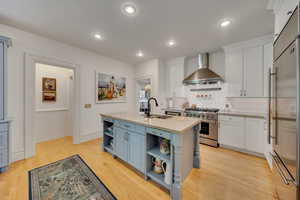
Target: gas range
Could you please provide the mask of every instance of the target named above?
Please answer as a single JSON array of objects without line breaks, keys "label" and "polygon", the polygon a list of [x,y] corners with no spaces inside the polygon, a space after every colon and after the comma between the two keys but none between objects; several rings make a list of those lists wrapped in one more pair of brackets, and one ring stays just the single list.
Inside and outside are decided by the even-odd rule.
[{"label": "gas range", "polygon": [[199,130],[200,142],[202,144],[210,145],[211,146],[217,147],[219,146],[218,141],[218,113],[219,109],[213,108],[189,108],[185,109],[184,114],[187,117],[193,117],[200,118],[201,122],[198,129]]},{"label": "gas range", "polygon": [[195,117],[199,118],[203,120],[208,120],[217,121],[218,119],[218,113],[219,109],[213,108],[186,108],[184,112],[186,117]]}]

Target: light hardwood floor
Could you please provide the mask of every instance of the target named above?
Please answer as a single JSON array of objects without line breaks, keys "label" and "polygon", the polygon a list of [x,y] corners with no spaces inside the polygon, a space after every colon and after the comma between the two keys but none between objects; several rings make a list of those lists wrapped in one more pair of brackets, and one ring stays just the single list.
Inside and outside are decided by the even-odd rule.
[{"label": "light hardwood floor", "polygon": [[[28,171],[32,169],[64,158],[75,154],[79,154],[116,197],[120,200],[164,200],[170,199],[168,193],[149,181],[145,181],[142,176],[135,172],[126,165],[108,154],[100,151],[100,140],[95,140],[77,145],[73,145],[71,136],[59,139],[41,143],[37,145],[37,154],[35,157],[13,163],[8,171],[0,175],[0,200],[26,200],[28,197]],[[220,148],[216,148],[200,145],[201,157],[201,169],[193,169],[191,173],[183,184],[183,199],[190,200],[268,200],[275,199],[272,194],[272,187],[270,173],[267,162],[263,159]]]}]

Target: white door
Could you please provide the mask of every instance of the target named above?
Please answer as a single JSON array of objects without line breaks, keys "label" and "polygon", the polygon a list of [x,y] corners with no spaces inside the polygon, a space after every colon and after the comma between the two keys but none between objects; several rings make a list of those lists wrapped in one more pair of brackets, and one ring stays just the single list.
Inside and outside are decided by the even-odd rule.
[{"label": "white door", "polygon": [[240,97],[241,95],[241,91],[243,87],[243,53],[242,49],[237,49],[226,53],[226,80],[228,84],[228,97]]},{"label": "white door", "polygon": [[223,116],[222,117],[220,121],[219,134],[219,138],[220,144],[241,149],[245,149],[245,142],[244,123],[244,119],[243,117]]},{"label": "white door", "polygon": [[263,46],[256,46],[258,47],[253,47],[244,49],[244,96],[251,97],[262,97],[264,88],[263,86],[264,80],[263,56]]},{"label": "white door", "polygon": [[246,134],[246,149],[250,151],[263,154],[264,152],[264,144],[266,139],[264,131],[264,119],[252,118],[246,118],[245,132]]}]

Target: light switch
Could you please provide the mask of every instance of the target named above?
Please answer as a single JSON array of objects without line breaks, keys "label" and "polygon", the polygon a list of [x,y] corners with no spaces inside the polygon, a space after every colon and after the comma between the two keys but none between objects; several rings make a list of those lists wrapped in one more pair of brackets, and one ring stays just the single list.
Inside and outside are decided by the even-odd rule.
[{"label": "light switch", "polygon": [[87,108],[91,108],[92,105],[90,104],[86,104],[85,103],[84,108],[89,109]]}]

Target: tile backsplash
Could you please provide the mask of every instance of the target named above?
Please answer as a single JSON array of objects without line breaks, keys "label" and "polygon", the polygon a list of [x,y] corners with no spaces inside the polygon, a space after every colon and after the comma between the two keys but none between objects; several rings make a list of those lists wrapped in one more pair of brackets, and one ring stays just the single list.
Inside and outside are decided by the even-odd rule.
[{"label": "tile backsplash", "polygon": [[195,104],[200,107],[210,107],[214,108],[225,109],[225,104],[228,104],[230,110],[244,112],[254,112],[265,113],[267,112],[268,104],[268,99],[266,98],[228,98],[226,97],[227,91],[227,84],[225,83],[221,83],[215,87],[221,87],[221,90],[213,91],[191,91],[189,90],[194,89],[198,86],[185,86],[184,89],[185,95],[189,101],[190,105]]}]

